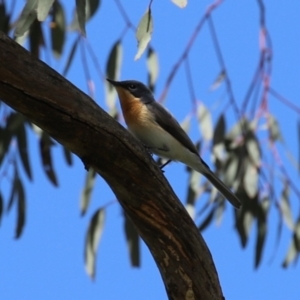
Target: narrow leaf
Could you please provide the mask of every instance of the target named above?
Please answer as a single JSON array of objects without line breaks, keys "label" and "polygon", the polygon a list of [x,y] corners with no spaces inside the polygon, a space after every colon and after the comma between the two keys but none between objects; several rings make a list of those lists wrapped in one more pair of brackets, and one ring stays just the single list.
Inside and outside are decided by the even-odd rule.
[{"label": "narrow leaf", "polygon": [[140,239],[136,229],[131,221],[128,217],[124,211],[124,218],[125,218],[124,222],[124,226],[127,243],[128,248],[130,256],[131,265],[134,267],[139,267],[140,265],[140,245],[139,241]]},{"label": "narrow leaf", "polygon": [[12,134],[12,133],[7,130],[0,127],[0,165],[1,165],[4,158],[8,151],[11,140],[13,135]]},{"label": "narrow leaf", "polygon": [[153,21],[151,13],[151,9],[149,8],[145,14],[144,14],[139,23],[137,29],[136,33],[136,37],[138,44],[138,50],[135,56],[135,60],[139,59],[145,50],[147,46],[151,39],[151,35],[153,30]]},{"label": "narrow leaf", "polygon": [[187,0],[171,0],[172,2],[180,8],[185,8],[188,2]]},{"label": "narrow leaf", "polygon": [[7,208],[7,212],[9,212],[11,209],[15,201],[16,196],[17,192],[17,185],[18,177],[16,164],[14,162],[14,170],[13,181],[11,187],[11,193],[9,199]]},{"label": "narrow leaf", "polygon": [[85,27],[86,19],[86,0],[76,0],[76,9],[78,24],[79,24],[79,28],[81,32],[85,37],[86,35]]},{"label": "narrow leaf", "polygon": [[[96,12],[100,4],[100,0],[84,0],[85,4],[79,9],[84,9],[85,15],[85,23],[87,23]],[[77,10],[76,10],[73,15],[73,18],[70,25],[69,26],[69,30],[74,31],[80,31],[82,32],[81,26],[80,26],[78,18]],[[83,5],[83,3],[79,3],[82,5]]]},{"label": "narrow leaf", "polygon": [[68,57],[66,65],[63,71],[63,76],[66,76],[70,67],[76,51],[77,47],[79,43],[80,37],[78,37],[74,42]]},{"label": "narrow leaf", "polygon": [[218,145],[216,144],[222,143],[224,142],[226,129],[226,124],[224,114],[221,114],[218,120],[214,131],[213,138],[213,145]]},{"label": "narrow leaf", "polygon": [[15,37],[21,36],[28,30],[30,26],[36,18],[37,14],[37,10],[38,0],[27,0],[27,1],[21,13],[21,14],[16,23],[16,27],[14,35],[17,36]]},{"label": "narrow leaf", "polygon": [[278,141],[283,142],[283,139],[278,122],[276,118],[273,115],[269,114],[267,118],[268,123],[269,135],[270,138],[272,142]]},{"label": "narrow leaf", "polygon": [[224,166],[225,171],[224,180],[227,185],[231,186],[234,182],[237,176],[238,169],[239,163],[239,158],[233,151],[228,157],[225,167]]},{"label": "narrow leaf", "polygon": [[86,21],[87,21],[92,18],[92,17],[96,12],[100,4],[100,0],[87,0],[86,7]]},{"label": "narrow leaf", "polygon": [[30,165],[29,161],[29,157],[27,141],[27,136],[25,126],[23,122],[17,131],[16,138],[17,136],[19,154],[25,171],[29,179],[32,180],[32,174]]},{"label": "narrow leaf", "polygon": [[59,1],[55,1],[53,8],[52,20],[51,29],[51,35],[52,49],[53,53],[56,58],[60,58],[62,54],[65,41],[65,37],[66,23],[63,7],[61,5]]},{"label": "narrow leaf", "polygon": [[91,278],[94,280],[95,276],[96,254],[102,234],[104,225],[105,215],[105,210],[101,208],[94,213],[94,214],[91,220],[87,231],[85,243],[85,255],[84,253],[85,261],[85,265],[86,271]]},{"label": "narrow leaf", "polygon": [[186,204],[186,208],[189,213],[189,214],[194,221],[195,215],[195,204],[197,197],[198,199],[199,191],[199,184],[201,176],[201,174],[200,173],[193,170],[190,172],[190,176],[189,178],[187,195]]},{"label": "narrow leaf", "polygon": [[260,167],[261,161],[261,152],[260,148],[259,143],[255,136],[252,137],[254,138],[251,138],[247,139],[246,144],[247,151],[252,163],[257,167]]},{"label": "narrow leaf", "polygon": [[290,193],[290,187],[288,183],[285,183],[284,186],[281,196],[280,203],[279,202],[280,210],[281,212],[284,220],[289,229],[294,230],[294,223],[290,205],[289,197]]},{"label": "narrow leaf", "polygon": [[261,205],[258,206],[257,221],[257,236],[256,241],[255,260],[255,267],[256,269],[259,265],[261,261],[263,251],[265,243],[266,233],[267,232],[266,217]]},{"label": "narrow leaf", "polygon": [[191,116],[189,115],[187,115],[184,120],[180,123],[180,125],[185,132],[188,133],[190,128],[191,118]]},{"label": "narrow leaf", "polygon": [[222,70],[213,83],[210,87],[209,89],[212,91],[216,90],[219,86],[220,88],[220,86],[225,79],[226,77],[226,72],[223,70]]},{"label": "narrow leaf", "polygon": [[203,103],[200,103],[198,106],[197,111],[197,115],[200,131],[203,137],[206,141],[210,141],[212,139],[213,135],[213,127],[211,115],[209,111]]},{"label": "narrow leaf", "polygon": [[41,24],[36,18],[30,27],[29,36],[29,48],[31,53],[37,58],[41,57],[40,56],[40,48],[45,45],[44,37]]},{"label": "narrow leaf", "polygon": [[11,16],[9,12],[6,12],[6,8],[5,3],[4,1],[1,1],[0,6],[0,31],[1,31],[7,35],[8,35],[10,28],[10,20]]},{"label": "narrow leaf", "polygon": [[298,253],[294,238],[291,241],[291,243],[288,251],[284,261],[282,265],[283,268],[287,268],[292,261],[296,260],[299,255],[299,251]]},{"label": "narrow leaf", "polygon": [[146,64],[147,62],[148,76],[148,86],[152,92],[153,90],[154,92],[154,87],[158,76],[159,70],[158,56],[157,55],[155,51],[150,47],[149,47],[147,55],[147,59]]},{"label": "narrow leaf", "polygon": [[95,170],[93,168],[89,168],[89,170],[86,175],[85,184],[81,194],[80,201],[80,205],[81,215],[83,215],[85,214],[90,202],[92,192],[94,187],[96,174]]},{"label": "narrow leaf", "polygon": [[66,161],[69,166],[71,166],[73,163],[72,156],[72,152],[67,149],[67,148],[63,146],[62,149],[63,147],[64,156]]},{"label": "narrow leaf", "polygon": [[18,177],[17,182],[17,192],[18,198],[17,205],[18,203],[17,214],[17,223],[15,233],[15,237],[16,239],[20,237],[23,231],[24,225],[25,225],[26,209],[25,194],[24,190],[23,185],[20,179]]},{"label": "narrow leaf", "polygon": [[215,211],[215,207],[212,207],[211,211],[208,214],[204,220],[199,224],[198,228],[200,232],[203,232],[205,228],[209,226],[208,225],[212,222],[214,215]]},{"label": "narrow leaf", "polygon": [[246,170],[244,175],[244,179],[243,181],[245,190],[250,198],[254,198],[257,195],[258,191],[258,181],[259,177],[258,175],[257,168],[253,166],[253,164],[248,160],[250,159],[245,159]]},{"label": "narrow leaf", "polygon": [[41,137],[40,140],[40,151],[42,160],[43,168],[47,176],[50,180],[55,186],[58,186],[57,178],[54,170],[52,161],[51,152],[51,147],[53,146],[53,142],[50,137],[47,133],[43,132]]},{"label": "narrow leaf", "polygon": [[[106,68],[106,74],[107,78],[114,80],[118,80],[120,73],[122,57],[122,46],[120,41],[118,40],[113,46],[111,50],[107,61]],[[110,110],[114,109],[116,105],[116,92],[112,85],[107,82],[105,83],[106,89],[106,103]]]},{"label": "narrow leaf", "polygon": [[51,8],[53,4],[54,0],[38,0],[37,11],[37,17],[40,22],[44,21],[48,15]]}]

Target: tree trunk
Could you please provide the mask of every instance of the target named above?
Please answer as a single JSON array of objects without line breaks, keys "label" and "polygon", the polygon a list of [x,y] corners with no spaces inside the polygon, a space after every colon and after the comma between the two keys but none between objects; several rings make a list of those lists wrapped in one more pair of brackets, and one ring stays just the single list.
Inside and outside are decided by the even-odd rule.
[{"label": "tree trunk", "polygon": [[112,189],[121,205],[134,224],[138,232],[149,248],[161,273],[169,299],[223,299],[217,273],[210,252],[192,220],[158,167],[146,150],[120,125],[87,96],[46,64],[35,58],[23,48],[7,36],[0,32],[0,96],[1,100],[47,132],[56,140],[78,156],[83,162],[86,167],[93,167],[106,181]]}]

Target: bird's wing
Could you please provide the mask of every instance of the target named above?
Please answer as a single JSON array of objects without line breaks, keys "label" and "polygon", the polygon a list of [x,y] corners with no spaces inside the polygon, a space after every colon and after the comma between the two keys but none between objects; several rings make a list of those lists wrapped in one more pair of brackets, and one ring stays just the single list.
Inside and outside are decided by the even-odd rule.
[{"label": "bird's wing", "polygon": [[196,148],[188,136],[177,121],[176,120],[168,111],[157,102],[153,100],[153,102],[147,104],[147,107],[150,111],[155,116],[155,120],[160,126],[177,140],[184,146],[189,149],[192,153],[194,153],[199,156],[199,154]]}]

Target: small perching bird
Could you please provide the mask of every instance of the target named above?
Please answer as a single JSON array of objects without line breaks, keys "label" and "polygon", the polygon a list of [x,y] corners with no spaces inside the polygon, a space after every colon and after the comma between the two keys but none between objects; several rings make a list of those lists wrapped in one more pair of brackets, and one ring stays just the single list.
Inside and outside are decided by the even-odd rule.
[{"label": "small perching bird", "polygon": [[107,79],[116,89],[119,97],[124,118],[130,132],[147,147],[150,151],[159,156],[165,158],[175,161],[180,161],[205,176],[226,199],[236,208],[240,208],[241,204],[239,200],[230,190],[210,169],[200,156],[196,148],[188,136],[176,120],[165,108],[155,101],[153,94],[143,83],[134,80],[122,81],[115,81]]}]

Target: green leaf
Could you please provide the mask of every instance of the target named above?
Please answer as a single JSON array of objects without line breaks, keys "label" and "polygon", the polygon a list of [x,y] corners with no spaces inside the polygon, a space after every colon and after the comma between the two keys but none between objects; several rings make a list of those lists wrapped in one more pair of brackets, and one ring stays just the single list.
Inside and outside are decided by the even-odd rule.
[{"label": "green leaf", "polygon": [[42,30],[41,23],[37,20],[35,19],[33,23],[32,23],[30,27],[29,38],[29,48],[31,53],[37,58],[39,58],[40,54],[40,48],[45,45],[43,32]]},{"label": "green leaf", "polygon": [[45,20],[48,15],[51,8],[53,4],[54,0],[38,0],[37,11],[37,19],[41,22]]},{"label": "green leaf", "polygon": [[144,14],[139,23],[137,29],[136,33],[136,37],[138,44],[138,49],[134,59],[135,60],[139,59],[145,50],[151,39],[151,35],[153,31],[153,21],[151,13],[151,9],[149,8],[145,14]]},{"label": "green leaf", "polygon": [[184,120],[180,123],[180,125],[185,132],[188,133],[190,128],[191,118],[191,116],[189,115],[187,115]]},{"label": "green leaf", "polygon": [[223,219],[224,214],[226,206],[226,202],[224,201],[222,201],[216,208],[214,216],[215,217],[216,225],[219,226],[220,226]]},{"label": "green leaf", "polygon": [[213,138],[213,144],[214,146],[220,143],[223,143],[225,138],[226,126],[226,124],[224,114],[221,114],[218,120],[214,131]]},{"label": "green leaf", "polygon": [[13,181],[11,187],[11,193],[9,199],[7,208],[7,212],[9,212],[11,209],[15,201],[15,197],[17,193],[17,183],[18,177],[16,164],[14,162],[14,170]]},{"label": "green leaf", "polygon": [[97,11],[100,4],[100,0],[88,0],[86,4],[86,21],[90,20],[92,17],[96,12]]},{"label": "green leaf", "polygon": [[8,151],[9,147],[12,137],[12,133],[6,130],[1,127],[0,128],[0,165],[1,165],[4,158]]},{"label": "green leaf", "polygon": [[248,131],[250,124],[249,126],[249,121],[245,118],[241,118],[231,129],[228,133],[226,137],[229,140],[233,142],[233,143],[231,146],[230,144],[231,148],[236,148],[235,144],[235,140],[242,135],[243,130]]},{"label": "green leaf", "polygon": [[267,232],[266,217],[265,213],[262,208],[260,204],[259,204],[257,208],[258,208],[257,215],[257,236],[256,241],[255,260],[255,267],[256,269],[259,265],[261,261],[263,251],[265,243],[266,233]]},{"label": "green leaf", "polygon": [[203,232],[205,228],[206,230],[206,226],[207,228],[208,226],[212,221],[214,216],[215,211],[215,207],[212,207],[212,208],[206,217],[198,226],[199,231],[202,232]]},{"label": "green leaf", "polygon": [[255,214],[254,213],[257,209],[257,202],[258,202],[257,198],[251,199],[249,197],[246,193],[245,191],[239,190],[239,192],[237,195],[238,198],[243,200],[243,205],[240,210],[235,210],[235,226],[239,235],[242,247],[245,248],[248,242],[249,237],[253,222],[255,219]]},{"label": "green leaf", "polygon": [[180,8],[185,8],[188,2],[187,0],[171,0],[174,4]]},{"label": "green leaf", "polygon": [[258,190],[258,185],[259,175],[257,169],[249,160],[250,159],[245,159],[244,163],[245,165],[246,170],[245,172],[243,181],[245,190],[250,198],[254,198],[256,194],[257,196]]},{"label": "green leaf", "polygon": [[300,252],[300,217],[299,215],[297,222],[295,226],[294,233],[294,239],[295,245],[297,249],[298,252]]},{"label": "green leaf", "polygon": [[21,13],[21,14],[16,23],[16,27],[14,35],[17,36],[15,37],[21,36],[28,30],[30,26],[36,18],[37,14],[37,10],[38,0],[27,0],[27,1]]},{"label": "green leaf", "polygon": [[92,192],[94,187],[96,174],[95,170],[93,168],[89,168],[89,169],[86,175],[85,184],[81,194],[80,203],[81,216],[85,214],[90,202]]},{"label": "green leaf", "polygon": [[16,135],[18,143],[18,148],[20,157],[25,171],[29,179],[32,180],[32,174],[30,165],[29,161],[29,157],[27,141],[27,136],[26,132],[25,125],[26,124],[22,123],[17,132]]},{"label": "green leaf", "polygon": [[10,20],[10,16],[9,12],[7,15],[6,11],[5,2],[3,1],[1,1],[0,6],[0,31],[1,31],[7,35],[8,35],[10,28],[9,29]]},{"label": "green leaf", "polygon": [[217,77],[213,83],[210,87],[209,89],[212,91],[213,91],[220,87],[221,83],[222,84],[226,77],[226,72],[223,70],[222,70]]},{"label": "green leaf", "polygon": [[79,27],[80,30],[83,35],[86,36],[85,26],[86,20],[86,0],[76,0],[76,7],[77,19]]},{"label": "green leaf", "polygon": [[280,211],[282,215],[285,222],[289,229],[293,230],[294,228],[294,223],[292,214],[289,200],[290,192],[290,187],[288,183],[286,181],[282,192],[280,201],[279,205],[280,207]]},{"label": "green leaf", "polygon": [[131,265],[134,267],[139,267],[140,265],[140,245],[139,241],[140,239],[136,229],[133,224],[131,220],[128,217],[124,211],[124,218],[125,218],[124,222],[124,226],[127,244],[130,256]]},{"label": "green leaf", "polygon": [[247,139],[246,144],[247,152],[251,160],[251,161],[257,168],[260,167],[261,163],[261,152],[258,140],[257,139],[254,135],[251,138]]},{"label": "green leaf", "polygon": [[292,261],[296,261],[299,255],[299,252],[298,252],[294,237],[293,237],[288,251],[284,261],[282,265],[283,268],[287,268]]},{"label": "green leaf", "polygon": [[84,253],[85,261],[85,265],[86,271],[90,277],[94,279],[95,277],[96,254],[102,234],[104,226],[105,214],[105,210],[101,208],[94,213],[94,214],[91,220],[87,231],[85,243],[85,255]]},{"label": "green leaf", "polygon": [[51,148],[54,144],[50,137],[47,133],[43,132],[40,139],[40,151],[42,159],[43,168],[47,176],[54,186],[58,186],[57,178],[53,167],[51,153]]},{"label": "green leaf", "polygon": [[25,193],[24,190],[23,185],[20,179],[18,177],[17,180],[16,187],[18,198],[17,205],[18,203],[17,210],[17,223],[15,233],[15,237],[16,239],[20,237],[23,231],[24,225],[25,225],[26,209]]},{"label": "green leaf", "polygon": [[[96,12],[100,4],[100,0],[84,0],[86,1],[81,1],[79,2],[85,2],[84,6],[83,7],[83,3],[80,3],[80,9],[82,9],[84,11],[85,15],[85,23],[87,23],[92,17]],[[73,16],[73,19],[69,27],[70,30],[75,31],[80,31],[82,32],[81,26],[79,24],[77,10],[76,10]]]},{"label": "green leaf", "polygon": [[6,127],[8,131],[10,131],[14,136],[18,130],[21,125],[22,127],[22,124],[24,121],[25,120],[23,115],[22,114],[13,112],[14,113],[11,113],[7,119],[6,123]]},{"label": "green leaf", "polygon": [[[107,78],[114,80],[118,80],[119,78],[121,66],[122,56],[122,46],[120,41],[118,40],[113,46],[111,50],[107,61],[106,68],[106,74]],[[106,88],[106,103],[110,110],[114,109],[116,105],[116,91],[110,83],[106,82],[105,84]]]},{"label": "green leaf", "polygon": [[78,36],[78,37],[74,42],[68,57],[66,65],[63,71],[63,76],[66,76],[67,74],[75,54],[78,44],[79,44],[80,36]]},{"label": "green leaf", "polygon": [[71,166],[73,163],[72,156],[72,152],[67,149],[67,148],[63,146],[63,150],[65,159],[68,165]]},{"label": "green leaf", "polygon": [[203,103],[200,103],[197,108],[197,116],[198,120],[199,128],[204,140],[209,141],[212,139],[213,135],[213,125],[211,115],[209,111]]},{"label": "green leaf", "polygon": [[65,41],[65,36],[66,24],[64,12],[63,8],[58,0],[54,2],[53,9],[52,19],[51,34],[52,50],[54,55],[56,58],[60,58],[62,54]]},{"label": "green leaf", "polygon": [[269,132],[269,136],[272,142],[278,141],[283,142],[283,139],[278,122],[273,115],[269,114],[268,113],[267,119]]},{"label": "green leaf", "polygon": [[190,175],[188,185],[187,197],[186,204],[186,208],[190,215],[193,220],[195,217],[195,204],[197,197],[198,199],[199,191],[199,184],[201,176],[201,174],[200,173],[193,170],[190,173]]},{"label": "green leaf", "polygon": [[146,65],[147,63],[148,77],[148,86],[152,92],[153,90],[154,92],[154,87],[158,77],[159,69],[158,57],[156,53],[153,49],[154,48],[149,47],[148,49],[147,58]]}]

